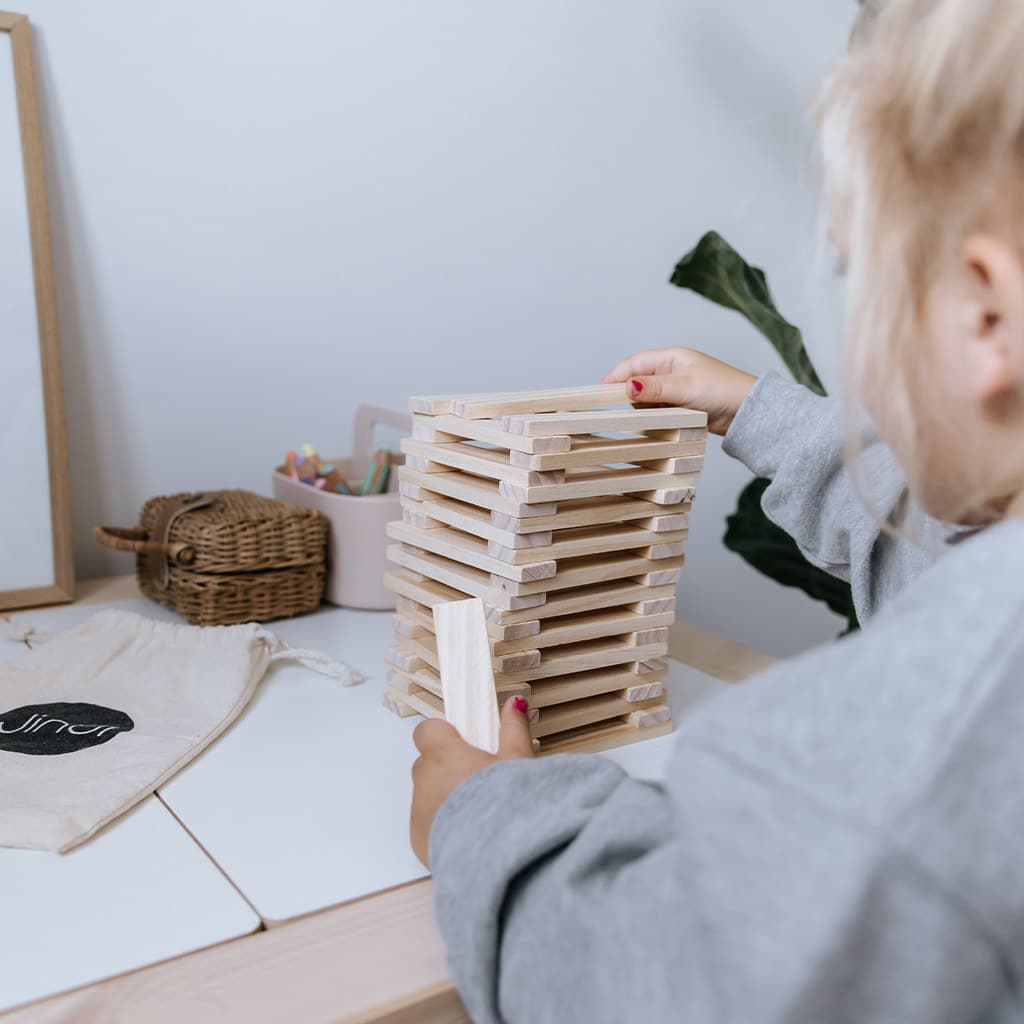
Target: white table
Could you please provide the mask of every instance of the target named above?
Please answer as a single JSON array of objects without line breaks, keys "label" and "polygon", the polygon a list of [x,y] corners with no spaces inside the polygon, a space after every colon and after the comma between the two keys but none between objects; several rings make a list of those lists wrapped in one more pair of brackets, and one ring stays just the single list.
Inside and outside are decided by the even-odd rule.
[{"label": "white table", "polygon": [[[135,954],[135,961],[78,957],[77,975],[59,971],[43,956],[32,989],[9,988],[0,968],[0,1006],[91,980],[256,928],[257,918],[225,879],[229,878],[284,943],[269,945],[254,936],[251,969],[233,944],[197,956],[194,972],[188,960],[150,969],[170,978],[192,977],[198,1007],[230,979],[233,985],[232,1020],[251,1020],[260,1014],[264,976],[271,964],[260,961],[259,949],[279,949],[281,984],[302,986],[304,1005],[338,1007],[365,981],[360,1006],[368,1006],[390,989],[403,1005],[416,992],[439,1007],[457,1006],[429,918],[429,882],[393,889],[425,875],[408,848],[409,769],[415,754],[410,735],[418,719],[395,718],[380,705],[384,683],[383,652],[390,640],[390,615],[325,608],[313,615],[268,625],[292,646],[322,649],[364,671],[369,680],[349,689],[299,666],[284,664],[268,675],[246,712],[210,749],[163,788],[160,794],[188,832],[155,800],[148,801],[77,852],[54,859],[54,873],[71,892],[87,883],[93,903],[105,900],[114,908],[99,929],[82,915],[72,918],[69,943],[76,950],[94,942],[99,931],[110,945]],[[127,998],[151,1019],[157,1005],[170,1021],[194,998],[175,981],[174,999],[145,972],[106,983],[115,1002]],[[176,618],[156,604],[128,595],[96,604],[80,604],[25,613],[17,618],[45,631],[68,629],[104,607],[117,607],[161,618]],[[667,692],[676,718],[725,686],[719,679],[672,661]],[[637,776],[661,778],[674,737],[666,736],[605,753]],[[0,923],[0,936],[21,932],[26,949],[46,940],[44,919],[17,905]],[[393,915],[421,959],[393,966],[384,951],[402,942],[365,906]],[[332,943],[354,940],[345,969],[357,974],[346,982],[340,969],[315,968],[329,933]],[[53,1003],[54,1019],[71,1020],[87,1005],[68,995]],[[0,872],[16,878],[4,859],[51,857],[18,851],[0,851]],[[353,927],[381,936],[365,948],[366,965]],[[116,870],[93,869],[89,883],[76,882],[76,856],[84,880],[92,859]],[[57,890],[40,875],[26,881],[25,888]],[[158,881],[138,867],[147,860],[158,867]],[[151,925],[138,935],[138,908]],[[199,875],[218,882],[207,894]],[[345,902],[325,915],[301,916]],[[147,840],[161,845],[161,854],[144,847]],[[0,960],[8,954],[0,938]]]}]

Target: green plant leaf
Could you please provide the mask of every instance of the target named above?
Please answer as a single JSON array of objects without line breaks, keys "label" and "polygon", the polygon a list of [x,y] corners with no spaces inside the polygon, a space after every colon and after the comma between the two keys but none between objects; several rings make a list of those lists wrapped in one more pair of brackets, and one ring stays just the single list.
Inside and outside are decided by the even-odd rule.
[{"label": "green plant leaf", "polygon": [[762,508],[761,499],[771,481],[757,477],[741,492],[735,513],[727,518],[727,527],[723,542],[726,547],[740,556],[758,571],[783,585],[800,589],[814,599],[825,602],[831,610],[847,620],[847,633],[859,629],[850,584],[831,575],[808,562],[791,536],[768,519]]},{"label": "green plant leaf", "polygon": [[672,284],[693,291],[722,306],[739,312],[755,326],[772,344],[795,379],[819,395],[824,395],[825,391],[806,351],[800,330],[783,318],[774,304],[764,271],[748,264],[722,236],[713,231],[707,233],[692,251],[679,261],[670,278]]}]

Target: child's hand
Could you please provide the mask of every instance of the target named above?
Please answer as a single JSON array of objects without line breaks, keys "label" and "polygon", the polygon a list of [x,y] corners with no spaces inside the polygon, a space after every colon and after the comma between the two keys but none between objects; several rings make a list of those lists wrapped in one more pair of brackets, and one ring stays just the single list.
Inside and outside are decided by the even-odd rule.
[{"label": "child's hand", "polygon": [[481,769],[499,761],[534,756],[528,723],[526,702],[521,698],[510,698],[502,708],[498,754],[491,755],[465,742],[451,724],[438,719],[430,719],[418,725],[412,736],[420,754],[412,769],[414,787],[410,825],[411,843],[416,856],[428,867],[428,843],[431,826],[442,803],[460,783]]},{"label": "child's hand", "polygon": [[705,354],[687,348],[666,348],[645,351],[632,355],[615,366],[605,377],[602,383],[624,382],[627,400],[639,405],[665,404],[696,409],[708,413],[708,430],[715,434],[724,435],[757,378]]}]

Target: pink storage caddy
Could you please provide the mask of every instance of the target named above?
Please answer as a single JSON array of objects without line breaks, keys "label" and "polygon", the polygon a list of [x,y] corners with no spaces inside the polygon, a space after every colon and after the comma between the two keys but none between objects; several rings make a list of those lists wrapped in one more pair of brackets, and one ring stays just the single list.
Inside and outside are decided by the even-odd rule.
[{"label": "pink storage caddy", "polygon": [[286,476],[281,466],[273,473],[273,496],[277,499],[320,511],[330,522],[325,599],[332,604],[366,610],[394,609],[394,595],[383,586],[383,577],[388,570],[386,524],[402,518],[398,489],[397,466],[392,466],[387,491],[378,495],[358,496],[359,491],[373,453],[373,430],[378,425],[387,425],[411,433],[411,418],[408,414],[362,404],[355,413],[354,445],[355,455],[349,458],[324,457],[334,464],[355,493],[351,496],[324,492]]}]

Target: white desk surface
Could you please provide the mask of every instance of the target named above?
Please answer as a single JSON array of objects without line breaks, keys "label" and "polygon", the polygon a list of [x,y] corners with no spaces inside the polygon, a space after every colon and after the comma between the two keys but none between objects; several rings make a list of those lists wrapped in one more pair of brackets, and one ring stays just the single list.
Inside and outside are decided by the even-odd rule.
[{"label": "white desk surface", "polygon": [[[399,719],[381,706],[384,678],[383,651],[391,641],[391,615],[325,607],[313,615],[272,623],[268,627],[292,646],[321,649],[365,672],[368,681],[350,688],[296,665],[278,665],[260,686],[250,706],[227,733],[160,791],[160,800],[151,797],[81,848],[64,855],[0,849],[0,872],[8,891],[0,924],[0,1010],[253,932],[261,921],[273,925],[426,876],[409,848],[407,815],[411,793],[412,732],[419,718]],[[10,616],[42,631],[57,632],[72,627],[103,608],[116,607],[178,622],[176,615],[145,599],[130,597],[101,603],[63,606]],[[728,685],[715,678],[672,660],[668,688],[675,719]],[[636,776],[662,778],[674,740],[669,735],[604,753]],[[0,641],[0,661],[24,652],[25,644]]]},{"label": "white desk surface", "polygon": [[[410,737],[418,718],[399,719],[381,706],[384,678],[383,652],[391,641],[391,613],[360,612],[326,607],[311,615],[267,625],[291,646],[321,649],[365,672],[368,681],[350,688],[300,667],[286,664],[275,668],[261,685],[248,709],[228,732],[161,790],[162,798],[270,925],[408,882],[427,875],[408,847],[408,812],[411,795],[410,769],[416,754]],[[665,736],[604,753],[634,775],[655,779],[663,776],[674,737]],[[675,718],[726,684],[673,660],[667,686]],[[53,609],[24,616],[40,629],[65,629],[110,604]],[[118,607],[166,617],[169,613],[142,598],[115,602]]]},{"label": "white desk surface", "polygon": [[[0,870],[4,891],[0,928],[0,1010],[254,932],[261,921],[217,867],[154,796],[81,847],[65,855],[0,848]],[[25,644],[4,642],[0,644],[0,662],[27,652]]]}]

